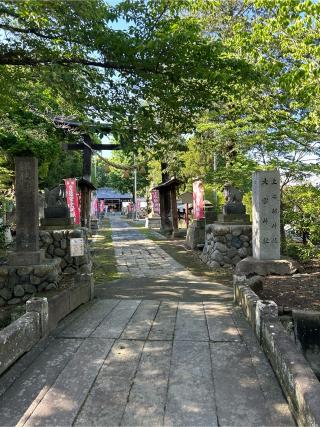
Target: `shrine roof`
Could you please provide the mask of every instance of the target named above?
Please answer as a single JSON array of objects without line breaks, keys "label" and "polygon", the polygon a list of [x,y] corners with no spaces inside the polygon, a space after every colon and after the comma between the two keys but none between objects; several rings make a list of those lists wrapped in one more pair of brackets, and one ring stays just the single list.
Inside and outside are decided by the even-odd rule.
[{"label": "shrine roof", "polygon": [[103,187],[105,188],[98,188],[96,194],[98,199],[132,199],[133,197],[132,193],[121,193],[114,189],[107,187]]},{"label": "shrine roof", "polygon": [[93,191],[96,190],[96,187],[89,181],[83,178],[80,178],[78,181],[78,185],[81,189],[81,187],[86,187],[91,190]]},{"label": "shrine roof", "polygon": [[165,182],[158,185],[159,186],[154,187],[154,189],[160,190],[165,188],[169,188],[173,186],[177,186],[180,185],[180,181],[176,178],[171,178],[171,179]]}]

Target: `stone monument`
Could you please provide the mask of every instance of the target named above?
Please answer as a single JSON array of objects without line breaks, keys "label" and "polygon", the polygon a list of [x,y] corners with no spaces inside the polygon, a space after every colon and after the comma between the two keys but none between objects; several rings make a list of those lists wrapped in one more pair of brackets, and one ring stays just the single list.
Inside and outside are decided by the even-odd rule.
[{"label": "stone monument", "polygon": [[239,190],[234,187],[230,183],[224,184],[223,192],[225,199],[225,203],[223,207],[223,213],[218,215],[218,223],[231,223],[246,224],[250,224],[250,217],[246,214],[246,210],[244,205],[242,201],[243,197],[243,193]]},{"label": "stone monument", "polygon": [[15,172],[16,182],[15,186],[16,194],[16,250],[8,255],[8,263],[1,266],[0,271],[0,305],[9,304],[18,304],[27,300],[34,294],[38,292],[57,288],[61,277],[61,259],[46,259],[44,255],[44,250],[39,249],[39,215],[38,192],[38,160],[33,157],[17,157],[15,160]]},{"label": "stone monument", "polygon": [[252,254],[252,227],[250,223],[250,217],[246,213],[246,209],[242,202],[243,193],[230,184],[225,184],[224,189],[225,203],[223,207],[222,214],[218,215],[218,220],[212,224],[208,224],[205,228],[205,243],[201,259],[211,267],[218,268],[229,268],[233,267],[244,258]]},{"label": "stone monument", "polygon": [[25,265],[40,264],[44,258],[44,252],[39,250],[39,218],[38,195],[38,160],[33,157],[18,157],[15,159],[16,195],[16,252],[9,254],[9,264],[16,265]]},{"label": "stone monument", "polygon": [[272,274],[287,275],[295,273],[299,269],[299,264],[289,259],[281,258],[280,253],[280,174],[277,170],[270,171],[258,171],[253,174],[253,182],[252,186],[253,194],[253,237],[252,241],[253,249],[253,256],[245,258],[236,265],[236,275],[243,276],[249,276],[259,275],[263,276]]},{"label": "stone monument", "polygon": [[44,209],[44,218],[41,219],[41,225],[44,227],[71,227],[74,223],[74,219],[70,217],[70,211],[66,202],[65,187],[64,185],[60,185],[50,190],[45,188],[45,198],[46,206]]}]

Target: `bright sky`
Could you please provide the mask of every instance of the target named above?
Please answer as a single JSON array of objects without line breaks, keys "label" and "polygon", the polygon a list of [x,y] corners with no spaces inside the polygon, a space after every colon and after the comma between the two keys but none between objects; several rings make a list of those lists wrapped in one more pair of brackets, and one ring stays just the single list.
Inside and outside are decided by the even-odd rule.
[{"label": "bright sky", "polygon": [[[123,30],[127,28],[128,28],[128,23],[123,19],[121,19],[116,22],[112,23],[109,24],[111,28],[115,29],[116,30]],[[103,150],[101,153],[103,157],[108,158],[112,157],[111,156],[113,151],[107,150]],[[102,139],[102,143],[105,144],[112,143],[111,136],[104,136]],[[120,0],[108,0],[105,2],[111,6],[113,6],[119,4]]]}]

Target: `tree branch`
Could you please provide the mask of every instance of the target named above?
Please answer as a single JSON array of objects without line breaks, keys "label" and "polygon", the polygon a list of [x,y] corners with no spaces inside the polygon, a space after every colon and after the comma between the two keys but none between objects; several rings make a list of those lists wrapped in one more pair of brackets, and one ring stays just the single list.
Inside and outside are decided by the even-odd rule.
[{"label": "tree branch", "polygon": [[0,65],[25,66],[32,66],[44,65],[57,64],[66,66],[69,65],[81,65],[90,66],[107,69],[113,69],[126,72],[132,72],[137,71],[149,73],[164,74],[153,67],[148,68],[144,65],[140,64],[135,65],[131,64],[120,64],[115,62],[109,61],[98,61],[90,60],[83,58],[79,57],[67,58],[36,58],[28,57],[21,55],[19,55],[15,52],[11,54],[0,55]]},{"label": "tree branch", "polygon": [[0,28],[12,32],[16,32],[26,34],[32,34],[45,39],[54,40],[62,36],[58,35],[52,36],[50,35],[46,35],[41,33],[36,30],[38,29],[30,28],[26,29],[22,28],[20,28],[5,24],[0,24]]}]

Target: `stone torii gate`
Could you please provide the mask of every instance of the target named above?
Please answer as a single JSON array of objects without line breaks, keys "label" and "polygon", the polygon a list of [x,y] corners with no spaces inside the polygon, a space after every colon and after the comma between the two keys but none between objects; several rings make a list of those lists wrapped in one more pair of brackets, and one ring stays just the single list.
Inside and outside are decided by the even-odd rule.
[{"label": "stone torii gate", "polygon": [[[118,150],[122,149],[122,146],[118,144],[94,144],[90,135],[86,131],[79,134],[82,138],[83,142],[72,144],[65,144],[64,147],[67,150],[83,151],[83,169],[82,178],[79,182],[79,185],[81,193],[81,225],[84,227],[90,227],[90,210],[91,192],[96,189],[91,182],[91,163],[93,150]],[[68,129],[81,129],[83,123],[74,121],[70,121],[58,118],[56,118],[55,123]],[[109,134],[113,131],[110,125],[102,124],[93,124],[89,126],[95,132],[101,132],[105,134]]]}]

